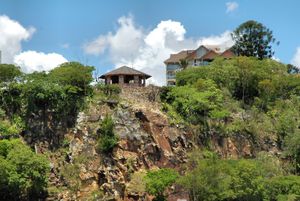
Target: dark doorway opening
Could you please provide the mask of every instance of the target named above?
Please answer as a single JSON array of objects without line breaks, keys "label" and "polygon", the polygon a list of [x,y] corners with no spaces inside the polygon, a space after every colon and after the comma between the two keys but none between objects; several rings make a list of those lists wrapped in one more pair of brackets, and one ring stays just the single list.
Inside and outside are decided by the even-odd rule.
[{"label": "dark doorway opening", "polygon": [[112,83],[113,84],[118,84],[119,82],[119,77],[117,76],[113,76],[111,77]]},{"label": "dark doorway opening", "polygon": [[124,79],[124,83],[129,84],[130,83],[134,83],[134,76],[132,75],[126,75]]}]

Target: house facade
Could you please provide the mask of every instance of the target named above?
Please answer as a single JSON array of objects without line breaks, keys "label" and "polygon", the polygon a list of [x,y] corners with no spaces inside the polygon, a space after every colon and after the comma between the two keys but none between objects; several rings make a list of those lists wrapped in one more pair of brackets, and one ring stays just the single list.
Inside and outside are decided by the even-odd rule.
[{"label": "house facade", "polygon": [[169,58],[166,60],[164,62],[166,66],[166,70],[167,86],[171,86],[176,84],[176,72],[182,70],[181,61],[184,60],[186,61],[188,65],[186,66],[203,66],[207,65],[211,62],[217,57],[230,58],[234,57],[234,53],[229,49],[222,51],[219,47],[215,46],[206,46],[202,45],[195,50],[183,50],[176,54],[171,54]]}]

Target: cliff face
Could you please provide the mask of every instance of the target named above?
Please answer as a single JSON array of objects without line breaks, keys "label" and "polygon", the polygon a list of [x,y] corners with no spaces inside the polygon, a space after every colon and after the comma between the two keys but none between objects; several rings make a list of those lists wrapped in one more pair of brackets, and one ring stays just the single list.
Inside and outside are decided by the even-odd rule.
[{"label": "cliff face", "polygon": [[[200,143],[195,143],[193,129],[182,125],[171,125],[166,114],[161,111],[161,106],[158,99],[158,92],[159,88],[151,87],[145,88],[123,88],[120,97],[119,103],[113,100],[105,102],[96,102],[92,104],[85,111],[80,113],[78,117],[76,127],[68,133],[65,134],[66,141],[63,148],[49,153],[52,168],[50,176],[49,196],[48,200],[55,200],[59,199],[68,200],[150,200],[144,191],[144,187],[141,181],[141,177],[145,174],[145,170],[156,168],[165,167],[173,168],[180,170],[187,160],[188,152],[194,148],[201,147]],[[211,137],[212,146],[222,157],[228,157],[237,158],[241,156],[252,157],[256,151],[264,149],[278,151],[272,145],[263,147],[258,143],[253,142],[245,136],[237,136],[229,138],[220,137],[216,134],[212,132]],[[114,149],[112,154],[108,155],[99,154],[96,150],[96,133],[99,127],[99,122],[107,115],[111,115],[115,123],[115,132],[119,139],[118,145]],[[169,200],[176,200],[179,198],[188,198],[184,192],[177,192],[176,188],[170,190]],[[43,150],[42,143],[38,149]]]}]

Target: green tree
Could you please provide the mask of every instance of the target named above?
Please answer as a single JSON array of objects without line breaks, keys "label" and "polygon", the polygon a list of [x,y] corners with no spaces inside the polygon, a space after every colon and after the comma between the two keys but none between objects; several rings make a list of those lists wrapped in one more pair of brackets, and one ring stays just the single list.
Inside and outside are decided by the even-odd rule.
[{"label": "green tree", "polygon": [[14,79],[22,74],[20,70],[20,67],[18,67],[12,64],[0,64],[0,83],[3,82],[10,82],[14,80]]},{"label": "green tree", "polygon": [[[180,86],[196,83],[198,79],[210,79],[214,81],[220,89],[227,88],[233,97],[237,99],[242,100],[248,104],[252,104],[255,97],[259,96],[259,88],[258,86],[259,82],[267,79],[271,81],[272,85],[276,85],[275,91],[279,92],[282,94],[288,94],[292,91],[297,89],[296,85],[299,80],[295,75],[289,75],[286,71],[286,66],[273,60],[268,59],[260,60],[256,58],[244,57],[237,57],[230,60],[217,59],[208,66],[206,67],[197,67],[189,68],[176,74],[177,85]],[[281,81],[275,81],[279,79]]]},{"label": "green tree", "polygon": [[248,56],[257,57],[260,59],[266,58],[270,58],[274,55],[274,51],[272,48],[272,44],[275,43],[279,44],[273,36],[273,32],[261,23],[251,20],[242,24],[237,28],[234,31],[232,35],[233,40],[235,41],[235,45],[233,47],[233,51],[239,56]]},{"label": "green tree", "polygon": [[263,200],[266,193],[265,190],[265,186],[270,179],[282,175],[282,171],[280,167],[280,164],[274,156],[262,152],[257,159],[242,159],[238,160],[220,159],[214,154],[203,154],[202,156],[194,153],[193,156],[190,160],[189,168],[193,167],[193,169],[188,171],[187,174],[179,179],[178,183],[182,185],[190,193],[191,200],[216,201],[231,201],[237,200],[242,201],[250,201]]},{"label": "green tree", "polygon": [[23,106],[24,108],[23,90],[23,86],[24,86],[22,83],[12,82],[6,86],[1,89],[0,90],[0,106],[5,112],[7,116],[11,119],[12,119],[14,115],[19,115],[22,111]]},{"label": "green tree", "polygon": [[37,200],[43,198],[46,194],[46,190],[48,177],[49,165],[46,158],[31,151],[31,149],[19,140],[0,140],[0,192],[1,200]]},{"label": "green tree", "polygon": [[92,88],[90,84],[92,80],[92,75],[93,67],[85,66],[76,62],[70,62],[64,64],[53,70],[48,74],[44,72],[28,74],[14,82],[7,83],[5,87],[0,88],[0,108],[4,110],[9,119],[12,120],[17,116],[22,117],[26,125],[26,129],[31,133],[34,140],[38,137],[44,136],[48,138],[52,145],[58,145],[60,141],[60,136],[57,135],[57,129],[62,128],[66,129],[74,126],[78,112],[82,109],[85,103],[85,97],[92,94]]},{"label": "green tree", "polygon": [[[24,85],[24,89],[23,91],[25,100],[26,108],[26,112],[25,117],[28,128],[34,130],[39,129],[39,135],[44,136],[48,135],[53,137],[50,133],[49,126],[48,122],[51,121],[52,125],[56,125],[56,124],[61,123],[65,126],[66,125],[64,120],[68,120],[65,114],[65,110],[71,108],[66,105],[70,103],[66,101],[67,96],[65,90],[65,86],[55,83],[50,80],[45,79],[36,79]],[[33,113],[35,115],[35,119],[33,120],[32,117]],[[55,129],[55,126],[54,126],[50,129]],[[32,121],[36,122],[32,125]]]},{"label": "green tree", "polygon": [[58,67],[50,71],[49,75],[51,79],[56,80],[60,83],[64,85],[70,85],[72,86],[85,95],[88,95],[91,91],[90,83],[93,81],[92,73],[94,69],[94,67],[90,66],[85,66],[77,62],[67,62],[62,64]]},{"label": "green tree", "polygon": [[196,124],[200,122],[205,123],[206,118],[210,116],[212,111],[218,110],[222,108],[222,100],[223,98],[221,90],[219,90],[213,80],[207,80],[199,79],[193,86],[189,85],[176,87],[172,88],[168,94],[168,98],[171,104],[178,113],[189,122]]},{"label": "green tree", "polygon": [[261,81],[258,83],[258,88],[259,94],[262,100],[261,108],[267,108],[267,106],[270,101],[274,101],[275,97],[275,91],[276,89],[274,84],[270,79],[266,79]]},{"label": "green tree", "polygon": [[164,193],[165,189],[174,183],[179,176],[177,172],[175,170],[171,169],[167,169],[163,168],[163,169],[148,171],[145,177],[144,178],[146,185],[146,191],[150,194],[155,196],[155,201],[165,201],[166,199]]}]

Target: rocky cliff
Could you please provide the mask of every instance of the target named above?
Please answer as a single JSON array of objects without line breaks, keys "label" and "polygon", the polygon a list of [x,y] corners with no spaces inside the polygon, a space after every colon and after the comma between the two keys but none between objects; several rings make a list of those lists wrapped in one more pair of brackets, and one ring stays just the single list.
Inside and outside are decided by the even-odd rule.
[{"label": "rocky cliff", "polygon": [[[49,176],[49,196],[48,200],[151,200],[151,197],[147,196],[141,178],[145,173],[146,170],[155,168],[166,167],[174,168],[180,171],[186,161],[188,156],[188,152],[195,148],[201,148],[201,144],[195,140],[193,129],[183,125],[171,124],[166,114],[161,111],[161,105],[159,99],[159,88],[150,86],[145,88],[123,88],[119,100],[111,100],[101,101],[96,98],[90,103],[88,108],[78,115],[76,127],[65,134],[65,139],[61,148],[53,151],[46,150],[45,143],[40,143],[37,147],[38,151],[48,154],[51,161],[51,173]],[[275,147],[270,144],[262,146],[258,143],[253,142],[245,136],[237,136],[228,138],[219,136],[212,131],[211,138],[212,146],[221,156],[228,157],[237,158],[241,156],[246,157],[252,157],[258,149],[264,149],[277,151]],[[97,153],[96,148],[96,133],[99,128],[99,124],[106,115],[111,115],[115,123],[115,132],[119,139],[118,144],[114,149],[112,154],[106,155]],[[176,188],[172,188],[170,192],[169,200],[187,199],[187,195]]]}]

